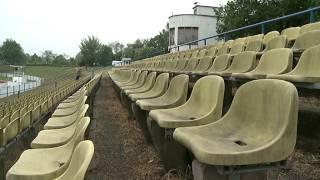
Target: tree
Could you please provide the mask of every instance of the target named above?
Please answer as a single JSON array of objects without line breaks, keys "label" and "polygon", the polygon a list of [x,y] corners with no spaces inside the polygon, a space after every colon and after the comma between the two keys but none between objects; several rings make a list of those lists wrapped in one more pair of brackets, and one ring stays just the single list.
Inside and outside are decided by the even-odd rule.
[{"label": "tree", "polygon": [[25,55],[23,50],[20,44],[19,44],[14,40],[10,39],[6,39],[3,43],[3,44],[0,48],[0,59],[2,63],[6,64],[21,65],[25,63]]},{"label": "tree", "polygon": [[83,65],[93,66],[94,63],[98,62],[98,54],[100,49],[102,45],[97,37],[92,36],[88,36],[87,39],[83,39],[81,42],[80,46],[81,60],[80,64]]},{"label": "tree", "polygon": [[56,55],[50,50],[45,50],[42,54],[42,59],[43,59],[45,64],[52,64],[53,61]]},{"label": "tree", "polygon": [[[234,0],[232,1],[228,1],[226,5],[222,7],[216,9],[216,14],[219,18],[217,24],[217,32],[220,33],[252,24],[266,20],[289,14],[307,9],[315,6],[320,5],[320,1],[318,0],[257,0]],[[308,15],[303,16],[295,17],[286,20],[266,25],[266,31],[277,30],[281,30],[288,27],[295,26],[300,26],[304,24],[308,23]],[[252,29],[232,34],[231,38],[261,33],[261,27],[257,27]]]},{"label": "tree", "polygon": [[106,45],[102,45],[98,53],[98,59],[97,64],[101,66],[111,65],[112,64],[113,56],[112,48]]}]

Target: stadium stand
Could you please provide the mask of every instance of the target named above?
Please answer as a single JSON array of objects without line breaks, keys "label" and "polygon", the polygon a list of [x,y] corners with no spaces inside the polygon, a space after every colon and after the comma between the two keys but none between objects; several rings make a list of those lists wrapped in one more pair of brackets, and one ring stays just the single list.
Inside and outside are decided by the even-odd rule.
[{"label": "stadium stand", "polygon": [[[293,150],[296,142],[297,132],[298,96],[297,91],[302,91],[306,88],[317,88],[316,84],[320,83],[319,64],[318,60],[320,49],[320,21],[299,27],[292,27],[282,30],[281,34],[277,31],[272,31],[266,34],[260,34],[208,45],[199,48],[165,54],[133,62],[133,64],[114,69],[108,73],[117,91],[121,93],[122,87],[118,85],[119,81],[126,82],[137,82],[132,80],[135,74],[142,70],[157,74],[156,82],[151,89],[143,92],[123,93],[122,100],[138,122],[147,143],[153,143],[161,158],[167,170],[171,168],[184,169],[187,164],[192,164],[193,172],[198,172],[202,175],[209,173],[202,167],[209,167],[212,177],[231,178],[249,174],[257,175],[261,180],[266,178],[266,170],[274,168],[282,168]],[[184,103],[186,90],[186,82],[192,90],[188,101]],[[160,86],[157,82],[161,76],[166,76],[166,82]],[[194,162],[189,161],[188,151],[192,154],[191,158]],[[157,88],[159,93],[153,93]],[[169,84],[169,88],[164,84]]]}]

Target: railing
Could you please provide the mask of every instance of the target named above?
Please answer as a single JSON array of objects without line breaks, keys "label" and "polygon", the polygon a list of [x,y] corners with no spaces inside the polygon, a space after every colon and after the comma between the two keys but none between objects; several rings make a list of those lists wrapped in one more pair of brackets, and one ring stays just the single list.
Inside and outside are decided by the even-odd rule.
[{"label": "railing", "polygon": [[240,31],[258,27],[259,25],[261,28],[261,33],[265,34],[265,28],[267,24],[280,21],[283,20],[293,17],[302,15],[307,14],[309,14],[309,22],[311,23],[315,21],[315,12],[320,11],[320,6],[312,8],[311,8],[306,10],[295,13],[272,19],[264,21],[254,24],[246,26],[232,30],[228,31],[215,35],[201,39],[193,41],[192,41],[182,44],[169,48],[169,52],[171,52],[172,49],[178,51],[180,50],[180,47],[185,46],[189,46],[189,49],[191,49],[193,44],[204,41],[203,42],[204,46],[206,46],[209,39],[218,38],[224,37],[224,40],[228,40],[228,35],[230,35],[232,33],[238,32]]}]

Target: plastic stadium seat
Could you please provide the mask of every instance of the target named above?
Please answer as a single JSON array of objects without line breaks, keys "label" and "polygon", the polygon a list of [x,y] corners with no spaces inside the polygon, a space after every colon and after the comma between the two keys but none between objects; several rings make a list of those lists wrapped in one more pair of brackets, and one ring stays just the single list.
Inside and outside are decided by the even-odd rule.
[{"label": "plastic stadium seat", "polygon": [[55,179],[56,180],[83,180],[85,176],[87,170],[93,156],[94,150],[94,146],[92,142],[92,141],[87,140],[79,143],[76,147],[72,155],[70,163],[68,167],[64,173],[62,175]]},{"label": "plastic stadium seat", "polygon": [[195,57],[197,58],[191,58],[188,62],[184,69],[183,69],[179,71],[175,71],[178,73],[187,73],[193,70],[194,70],[198,63],[199,59],[200,58]]},{"label": "plastic stadium seat", "polygon": [[259,34],[255,35],[246,37],[246,43],[247,45],[253,41],[259,40],[262,41],[264,36],[264,34]]},{"label": "plastic stadium seat", "polygon": [[120,83],[116,82],[114,83],[118,84],[116,85],[120,87],[124,86],[128,86],[133,85],[137,82],[139,77],[141,73],[141,70],[139,70],[135,72],[132,79],[130,80],[132,81],[126,82],[122,82],[124,83],[118,82]]},{"label": "plastic stadium seat", "polygon": [[53,148],[39,149],[33,149],[25,150],[21,155],[17,162],[11,167],[7,173],[6,178],[7,180],[26,179],[40,180],[53,179],[61,175],[67,168],[71,158],[74,149],[79,142],[83,139],[85,131],[90,121],[90,117],[85,117],[80,121],[82,129],[77,132],[67,144],[57,147]]},{"label": "plastic stadium seat", "polygon": [[24,113],[20,118],[20,123],[19,128],[20,126],[20,132],[28,127],[29,127],[29,126],[31,123],[31,111],[28,111]]},{"label": "plastic stadium seat", "polygon": [[169,74],[167,73],[163,73],[159,75],[157,77],[153,87],[150,90],[143,93],[131,94],[129,94],[129,98],[133,101],[135,101],[139,99],[148,99],[157,97],[162,95],[166,90],[168,86],[169,78]]},{"label": "plastic stadium seat", "polygon": [[293,152],[297,136],[298,95],[295,87],[291,83],[279,80],[257,80],[249,82],[241,86],[236,93],[234,99],[228,112],[222,118],[215,122],[202,126],[177,128],[173,134],[174,139],[185,146],[192,152],[196,159],[203,163],[213,165],[248,165],[275,162],[284,160]]},{"label": "plastic stadium seat", "polygon": [[231,76],[232,73],[244,73],[250,71],[255,68],[256,64],[256,52],[250,51],[244,51],[246,52],[242,52],[234,56],[232,63],[231,63],[230,67],[225,70],[220,72],[214,72],[209,74],[213,74],[223,76]]},{"label": "plastic stadium seat", "polygon": [[209,48],[206,56],[208,56],[215,57],[217,53],[218,49],[216,47],[213,47]]},{"label": "plastic stadium seat", "polygon": [[56,129],[43,130],[39,132],[37,136],[31,143],[31,148],[50,148],[60,146],[65,144],[71,140],[74,135],[79,130],[82,128],[81,125],[80,120],[84,117],[85,113],[81,113],[77,118],[77,119],[73,124],[69,126],[64,128]]},{"label": "plastic stadium seat", "polygon": [[216,56],[225,55],[223,54],[228,54],[230,47],[228,44],[224,44],[223,46],[218,49]]},{"label": "plastic stadium seat", "polygon": [[212,122],[220,118],[222,113],[222,109],[224,90],[224,82],[222,78],[218,76],[206,76],[199,79],[195,84],[190,97],[186,103],[180,106],[174,108],[168,109],[162,109],[154,110],[150,111],[149,115],[152,119],[152,120],[156,121],[159,126],[165,128],[174,128],[188,126],[193,126],[205,124]]},{"label": "plastic stadium seat", "polygon": [[19,118],[17,118],[10,121],[5,128],[0,129],[0,145],[3,146],[7,144],[10,141],[16,137],[16,136],[20,131],[19,132],[19,127],[20,123]]},{"label": "plastic stadium seat", "polygon": [[265,52],[262,56],[259,62],[259,63],[255,69],[249,72],[245,73],[233,73],[232,76],[238,78],[257,79],[266,78],[267,75],[273,75],[282,74],[288,72],[292,69],[293,54],[291,49],[285,48],[278,48],[280,49],[275,49]]},{"label": "plastic stadium seat", "polygon": [[68,116],[58,117],[51,117],[48,121],[44,126],[44,129],[58,129],[67,127],[71,125],[80,117],[84,116],[87,111],[90,105],[84,104],[73,114]]},{"label": "plastic stadium seat", "polygon": [[248,42],[246,47],[245,50],[246,51],[253,51],[258,52],[262,51],[263,47],[263,43],[262,40],[253,40]]},{"label": "plastic stadium seat", "polygon": [[217,56],[214,60],[211,67],[208,69],[207,74],[209,74],[213,72],[220,72],[224,70],[229,67],[229,66],[231,62],[232,56],[231,56],[228,54],[225,55]]},{"label": "plastic stadium seat", "polygon": [[266,49],[265,47],[264,52],[274,49],[281,48],[287,48],[288,46],[288,41],[286,36],[282,35],[275,37],[269,40],[267,44],[266,45]]},{"label": "plastic stadium seat", "polygon": [[302,28],[298,27],[289,27],[291,28],[287,28],[283,30],[282,29],[281,35],[283,35],[287,36],[289,42],[290,41],[295,41],[300,34],[300,29]]},{"label": "plastic stadium seat", "polygon": [[245,45],[246,41],[246,37],[242,37],[244,38],[238,38],[235,40],[234,40],[233,44],[244,43]]},{"label": "plastic stadium seat", "polygon": [[270,31],[272,32],[268,32],[265,36],[264,34],[263,43],[266,44],[272,39],[279,36],[281,34],[277,31]]},{"label": "plastic stadium seat", "polygon": [[208,51],[205,49],[201,49],[203,50],[200,50],[197,57],[200,59],[206,56]]},{"label": "plastic stadium seat", "polygon": [[143,71],[140,75],[137,82],[133,85],[129,86],[123,86],[122,85],[121,90],[134,89],[141,87],[144,83],[148,73],[148,71]]},{"label": "plastic stadium seat", "polygon": [[301,34],[315,30],[320,30],[320,22],[315,22],[317,23],[312,23],[301,26],[300,33]]},{"label": "plastic stadium seat", "polygon": [[299,35],[294,44],[292,48],[295,51],[302,51],[313,46],[315,46],[320,44],[320,30],[316,30],[308,32]]},{"label": "plastic stadium seat", "polygon": [[77,104],[83,100],[83,96],[88,92],[86,90],[84,91],[76,97],[71,100],[73,101],[64,101],[57,106],[57,109],[61,109],[73,107],[77,105]]},{"label": "plastic stadium seat", "polygon": [[176,67],[170,70],[170,72],[179,72],[183,70],[186,66],[188,62],[188,60],[184,59],[183,60],[179,60]]},{"label": "plastic stadium seat", "polygon": [[201,58],[198,64],[194,70],[193,69],[192,74],[199,74],[203,73],[208,70],[211,66],[213,61],[213,57],[211,56],[207,56],[202,58]]},{"label": "plastic stadium seat", "polygon": [[156,98],[150,99],[144,99],[136,101],[136,103],[141,109],[151,111],[149,110],[156,109],[165,109],[173,107],[180,105],[186,101],[188,88],[189,76],[184,74],[182,74],[176,76],[171,79],[169,86],[166,92],[161,96]]},{"label": "plastic stadium seat", "polygon": [[52,117],[59,117],[71,115],[75,113],[81,106],[82,108],[82,104],[84,104],[86,102],[87,98],[87,96],[83,96],[81,101],[78,102],[77,105],[74,106],[69,108],[57,109],[53,112]]},{"label": "plastic stadium seat", "polygon": [[245,44],[240,42],[235,44],[234,44],[231,46],[229,54],[232,56],[236,55],[244,51],[245,47]]},{"label": "plastic stadium seat", "polygon": [[147,77],[145,82],[144,85],[139,88],[134,89],[124,90],[125,94],[129,95],[127,94],[141,93],[145,92],[151,89],[154,83],[156,78],[156,74],[158,73],[155,72],[150,72]]},{"label": "plastic stadium seat", "polygon": [[320,81],[320,70],[319,72],[320,67],[320,63],[319,59],[320,55],[320,45],[309,48],[303,52],[297,65],[296,66],[291,72],[279,75],[270,75],[266,77],[268,78],[281,79],[294,82],[302,82],[315,83],[319,83]]}]

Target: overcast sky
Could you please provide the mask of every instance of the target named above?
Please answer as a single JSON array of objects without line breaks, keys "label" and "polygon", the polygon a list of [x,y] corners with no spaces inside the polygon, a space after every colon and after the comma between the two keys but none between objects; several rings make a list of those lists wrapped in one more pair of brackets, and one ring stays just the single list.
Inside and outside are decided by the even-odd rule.
[{"label": "overcast sky", "polygon": [[79,45],[82,39],[90,35],[98,36],[100,41],[106,44],[113,41],[119,41],[124,44],[132,42],[138,38],[149,38],[156,35],[162,29],[163,29],[168,21],[168,17],[173,14],[188,13],[193,13],[192,9],[194,1],[202,5],[218,6],[227,2],[227,0],[113,0],[17,0],[0,0],[0,45],[5,39],[10,38],[16,40],[23,48],[27,53],[31,54],[35,53],[40,54],[45,50],[51,50],[55,53],[61,54],[63,53],[73,56],[79,51]]}]

